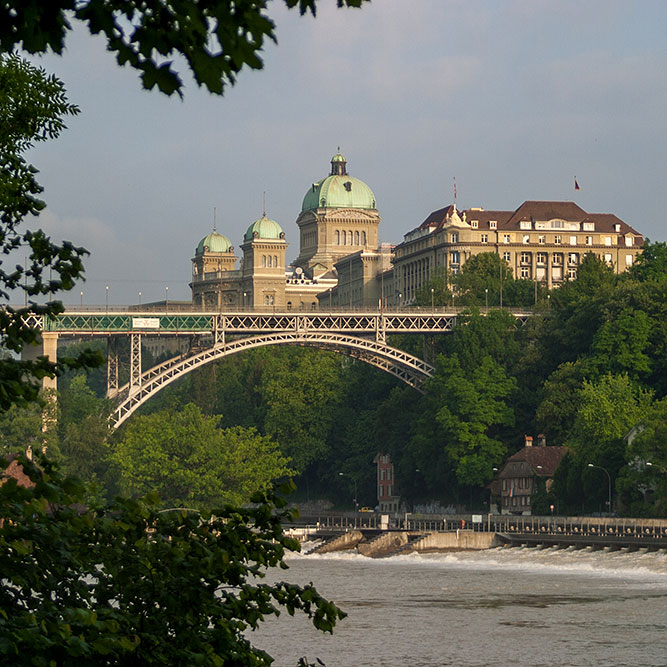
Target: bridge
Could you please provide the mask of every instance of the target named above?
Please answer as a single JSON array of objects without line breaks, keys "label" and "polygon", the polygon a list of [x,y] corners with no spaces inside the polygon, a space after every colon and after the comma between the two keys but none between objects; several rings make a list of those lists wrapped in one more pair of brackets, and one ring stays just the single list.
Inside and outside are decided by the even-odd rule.
[{"label": "bridge", "polygon": [[[32,315],[30,323],[42,331],[43,348],[41,352],[54,361],[57,357],[57,345],[60,338],[105,338],[107,343],[107,396],[117,404],[111,419],[112,428],[117,428],[141,405],[161,389],[195,369],[209,363],[246,350],[271,345],[293,345],[329,349],[363,361],[388,372],[420,392],[424,381],[433,375],[434,367],[428,362],[387,344],[387,336],[394,334],[441,334],[451,332],[455,326],[460,310],[403,309],[399,311],[297,312],[216,312],[206,311],[176,312],[136,311],[127,309],[110,311],[106,308],[93,310],[72,309],[50,319]],[[160,336],[188,338],[187,350],[147,370],[142,370],[142,338],[154,338]],[[123,342],[129,340],[129,378],[127,384],[119,385],[120,352]],[[524,309],[511,312],[521,325],[532,313]]]}]

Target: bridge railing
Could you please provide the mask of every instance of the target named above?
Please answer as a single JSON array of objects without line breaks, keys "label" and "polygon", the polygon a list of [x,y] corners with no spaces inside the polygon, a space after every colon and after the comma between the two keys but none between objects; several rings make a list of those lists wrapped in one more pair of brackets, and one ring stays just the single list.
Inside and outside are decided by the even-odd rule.
[{"label": "bridge railing", "polygon": [[[371,313],[376,315],[386,313],[437,314],[459,314],[465,311],[469,311],[471,307],[457,306],[438,306],[432,307],[408,306],[385,306],[381,308],[377,306],[347,306],[321,307],[315,310],[294,308],[290,309],[270,306],[253,307],[243,306],[226,306],[222,309],[205,309],[195,307],[191,304],[170,304],[166,305],[117,305],[93,304],[89,305],[65,304],[65,314],[124,314],[141,315],[190,314],[209,314],[209,315],[234,313],[283,314],[310,314],[315,315],[325,313],[351,313],[360,314]],[[529,315],[533,313],[533,309],[525,307],[502,307],[503,311],[517,315],[524,314]],[[478,309],[483,314],[500,309],[490,305],[487,309],[483,306]],[[15,304],[14,308],[22,307]]]}]

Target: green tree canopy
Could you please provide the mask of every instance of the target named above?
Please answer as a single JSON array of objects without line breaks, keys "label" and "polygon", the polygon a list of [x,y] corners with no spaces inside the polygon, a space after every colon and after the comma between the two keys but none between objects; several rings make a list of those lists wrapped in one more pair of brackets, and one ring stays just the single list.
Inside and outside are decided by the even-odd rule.
[{"label": "green tree canopy", "polygon": [[578,455],[588,463],[608,466],[616,470],[625,462],[625,444],[623,439],[630,429],[644,419],[652,400],[652,392],[638,388],[633,384],[627,375],[615,375],[607,374],[597,382],[585,380],[578,396],[579,405],[568,443]]},{"label": "green tree canopy", "polygon": [[[83,22],[92,34],[101,34],[120,65],[127,64],[141,72],[143,86],[149,90],[155,86],[165,94],[182,93],[183,84],[172,59],[184,58],[198,85],[205,86],[211,93],[222,94],[225,86],[234,84],[242,68],[262,69],[263,63],[259,55],[266,40],[276,41],[275,24],[267,14],[268,0],[244,0],[233,2],[226,0],[180,0],[166,3],[161,0],[34,0],[27,2],[13,0],[0,4],[0,49],[8,52],[20,47],[30,53],[63,52],[73,20]],[[316,0],[283,0],[288,8],[298,7],[301,14],[316,13]],[[337,0],[338,7],[360,7],[365,0]]]},{"label": "green tree canopy", "polygon": [[[78,108],[67,101],[63,84],[56,78],[15,55],[0,54],[0,201],[0,256],[6,258],[0,261],[0,300],[8,302],[11,297],[26,301],[26,307],[13,307],[6,305],[0,309],[0,347],[19,356],[26,346],[39,343],[39,333],[32,316],[45,317],[62,312],[62,303],[55,301],[39,302],[55,292],[70,289],[83,272],[82,258],[87,252],[67,241],[56,245],[41,231],[24,231],[19,228],[26,217],[38,215],[45,205],[37,196],[43,191],[36,179],[37,170],[25,160],[25,153],[36,143],[56,138],[65,127],[64,118],[78,114]],[[63,357],[57,365],[42,357],[32,360],[22,360],[9,355],[0,356],[0,409],[7,409],[11,404],[25,405],[37,399],[41,386],[41,379],[64,368],[101,362],[100,354],[84,353],[76,360]],[[0,18],[4,30],[6,25]]]},{"label": "green tree canopy", "polygon": [[[493,427],[512,424],[513,412],[509,401],[516,386],[514,379],[507,376],[503,368],[488,355],[478,359],[475,368],[463,368],[456,354],[448,358],[442,355],[437,358],[436,374],[428,384],[428,403],[435,410],[431,417],[439,424],[440,442],[450,460],[454,462],[457,477],[460,483],[468,485],[482,485],[493,477],[492,468],[500,463],[506,453],[506,446],[493,435]],[[423,468],[430,464],[426,459]]]},{"label": "green tree canopy", "polygon": [[335,410],[341,395],[341,356],[333,353],[303,349],[278,349],[265,356],[262,377],[258,388],[265,407],[263,432],[279,443],[282,452],[290,458],[296,470],[301,473],[309,463],[326,455],[328,451],[327,436],[330,430]]},{"label": "green tree canopy", "polygon": [[217,508],[214,514],[184,511],[161,512],[154,496],[134,500],[118,499],[109,505],[86,504],[85,486],[74,478],[63,478],[46,459],[40,460],[39,469],[23,458],[22,467],[35,484],[33,488],[19,487],[13,478],[0,485],[0,629],[0,663],[8,665],[198,665],[216,667],[223,665],[267,666],[274,662],[268,654],[252,645],[247,632],[272,614],[304,612],[318,630],[329,631],[346,615],[309,585],[301,586],[280,581],[270,584],[261,581],[269,567],[285,567],[285,552],[298,550],[298,542],[284,535],[280,521],[292,519],[283,499],[270,492],[253,495],[253,509]]},{"label": "green tree canopy", "polygon": [[205,417],[199,408],[192,404],[187,404],[180,413],[156,413],[146,416],[137,416],[129,424],[120,442],[112,447],[111,460],[119,469],[121,488],[133,494],[143,494],[156,490],[164,503],[170,506],[207,507],[222,503],[243,503],[248,501],[253,492],[268,488],[274,480],[293,474],[287,458],[280,453],[278,446],[267,437],[259,435],[256,430],[239,427],[224,429],[218,428],[220,417]]},{"label": "green tree canopy", "polygon": [[642,252],[638,255],[634,264],[627,273],[630,278],[642,281],[651,280],[665,280],[667,277],[667,242],[652,242],[646,239],[642,248]]}]

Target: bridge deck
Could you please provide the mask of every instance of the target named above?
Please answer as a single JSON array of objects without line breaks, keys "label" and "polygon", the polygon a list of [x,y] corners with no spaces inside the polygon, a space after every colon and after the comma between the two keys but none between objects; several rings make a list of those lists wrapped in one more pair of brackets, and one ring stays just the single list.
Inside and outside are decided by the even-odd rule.
[{"label": "bridge deck", "polygon": [[[250,333],[323,331],[367,335],[382,331],[388,334],[397,333],[443,333],[451,331],[455,325],[460,309],[421,310],[346,312],[222,312],[198,311],[170,313],[124,311],[124,312],[77,310],[73,309],[45,321],[42,317],[32,317],[34,326],[42,330],[67,335],[108,335],[132,333],[150,335],[170,334],[175,335],[211,333],[217,331],[232,334]],[[522,322],[532,314],[526,310],[514,310],[512,315]]]}]

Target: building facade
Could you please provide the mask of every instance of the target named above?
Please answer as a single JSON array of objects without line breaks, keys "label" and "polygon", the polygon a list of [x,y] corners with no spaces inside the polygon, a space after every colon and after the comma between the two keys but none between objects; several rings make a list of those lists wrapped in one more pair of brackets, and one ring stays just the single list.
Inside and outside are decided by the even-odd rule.
[{"label": "building facade", "polygon": [[594,253],[620,273],[631,267],[643,244],[643,236],[613,214],[592,214],[585,211],[574,202],[526,201],[514,211],[485,210],[477,207],[459,212],[454,204],[432,212],[421,225],[406,234],[402,243],[396,246],[393,260],[394,272],[394,289],[403,304],[412,304],[419,289],[437,274],[458,273],[470,257],[485,252],[497,253],[507,262],[515,277],[537,281],[551,288],[576,278],[578,267],[586,253]]},{"label": "building facade", "polygon": [[[330,174],[311,185],[304,197],[296,223],[299,230],[299,255],[289,267],[286,263],[287,238],[279,224],[265,215],[248,226],[241,247],[243,255],[238,269],[231,240],[215,230],[199,242],[193,260],[191,289],[194,306],[205,309],[242,308],[293,310],[314,310],[331,305],[338,282],[336,264],[344,258],[359,253],[374,253],[378,246],[378,229],[380,221],[374,194],[369,186],[348,174],[346,158],[338,153],[332,157]],[[355,301],[363,303],[364,297],[361,291],[355,291]]]},{"label": "building facade", "polygon": [[547,446],[545,435],[538,435],[537,446],[533,446],[533,437],[526,435],[525,440],[525,446],[506,461],[490,486],[492,495],[500,499],[500,514],[531,515],[534,496],[538,489],[537,484],[539,480],[543,480],[546,492],[550,490],[554,473],[560,462],[567,452],[567,447],[561,446]]},{"label": "building facade", "polygon": [[592,252],[620,273],[633,265],[643,246],[643,236],[613,214],[588,213],[572,201],[526,201],[513,211],[491,210],[475,208],[459,211],[454,203],[431,213],[419,226],[405,234],[403,241],[395,246],[379,243],[380,217],[374,193],[366,183],[348,174],[346,158],[338,152],[332,157],[330,173],[307,189],[296,222],[299,233],[299,252],[291,266],[286,264],[287,238],[280,225],[265,214],[249,226],[240,245],[242,256],[239,262],[230,239],[214,230],[198,243],[192,263],[192,301],[196,308],[215,310],[241,308],[290,310],[369,309],[412,305],[419,290],[436,276],[458,273],[472,255],[493,252],[507,262],[515,277],[531,280],[552,288],[577,277],[578,268],[585,255]]}]

